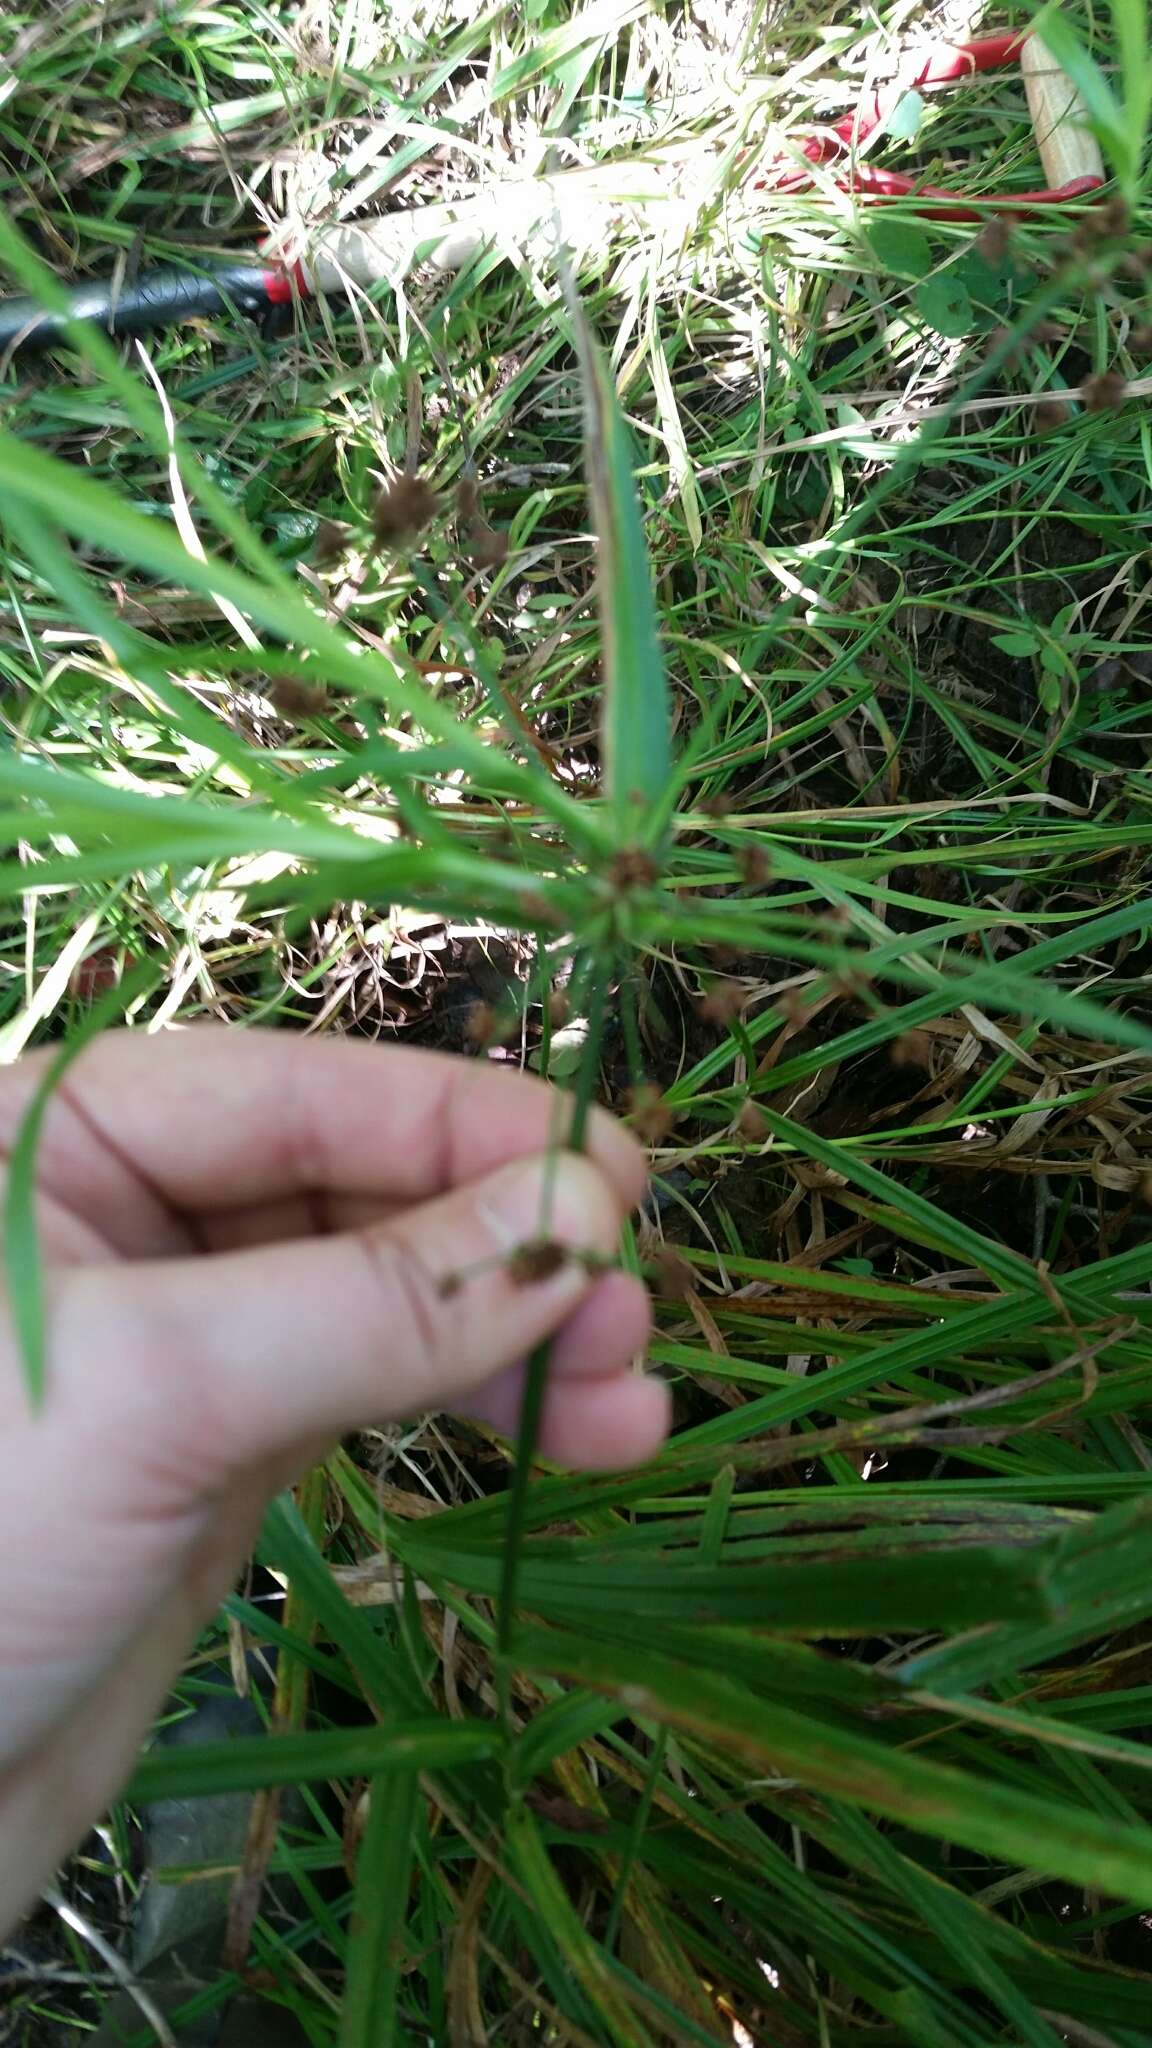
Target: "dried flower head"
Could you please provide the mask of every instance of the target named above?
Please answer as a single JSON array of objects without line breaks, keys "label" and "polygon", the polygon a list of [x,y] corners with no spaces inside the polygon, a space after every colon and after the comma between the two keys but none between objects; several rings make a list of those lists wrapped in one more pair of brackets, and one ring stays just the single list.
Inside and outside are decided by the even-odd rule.
[{"label": "dried flower head", "polygon": [[539,1284],[551,1278],[567,1264],[571,1255],[567,1247],[552,1239],[543,1238],[524,1242],[513,1249],[505,1262],[505,1269],[514,1286],[524,1287]]},{"label": "dried flower head", "polygon": [[926,1072],[930,1071],[932,1059],[932,1035],[923,1030],[913,1029],[900,1034],[892,1040],[888,1050],[891,1064],[899,1068],[914,1068]]},{"label": "dried flower head", "polygon": [[732,978],[721,978],[713,981],[696,1003],[697,1013],[701,1020],[725,1027],[739,1015],[747,999],[747,991],[742,982]]},{"label": "dried flower head", "polygon": [[1090,217],[1099,236],[1106,239],[1118,239],[1127,235],[1131,227],[1131,216],[1129,206],[1121,194],[1117,193],[1091,209]]},{"label": "dried flower head", "polygon": [[993,266],[1001,264],[1009,254],[1012,244],[1012,231],[1009,221],[1002,215],[994,215],[985,224],[976,241],[977,250],[986,262]]},{"label": "dried flower head", "polygon": [[457,484],[455,506],[457,519],[466,526],[477,514],[479,503],[479,488],[475,475],[463,475]]},{"label": "dried flower head", "polygon": [[561,1028],[568,1022],[571,1007],[569,995],[565,989],[555,989],[549,993],[547,1005],[550,1024],[555,1029]]},{"label": "dried flower head", "polygon": [[799,990],[793,988],[784,990],[778,1000],[778,1008],[790,1030],[794,1032],[804,1028],[815,1013],[814,1008],[802,995]]},{"label": "dried flower head", "polygon": [[300,719],[319,716],[328,708],[329,698],[327,690],[319,684],[313,684],[291,674],[266,678],[263,684],[263,694],[276,710],[287,718]]},{"label": "dried flower head", "polygon": [[525,926],[547,928],[554,925],[556,921],[556,914],[546,898],[541,892],[533,890],[525,890],[519,893],[518,902],[519,919]]},{"label": "dried flower head", "polygon": [[353,537],[353,529],[348,523],[323,517],[318,522],[313,539],[312,558],[317,566],[328,566],[338,561],[346,552]]},{"label": "dried flower head", "polygon": [[696,807],[702,814],[717,820],[723,820],[730,815],[733,808],[731,797],[723,792],[703,798]]},{"label": "dried flower head", "polygon": [[658,1293],[664,1298],[675,1301],[685,1301],[695,1292],[696,1276],[690,1263],[676,1247],[665,1243],[660,1245],[652,1260],[654,1285]]},{"label": "dried flower head", "polygon": [[482,1000],[478,1000],[469,1007],[464,1026],[464,1034],[469,1043],[482,1050],[491,1045],[498,1037],[497,1017],[492,1005]]},{"label": "dried flower head", "polygon": [[736,1122],[736,1129],[740,1138],[749,1145],[762,1144],[769,1134],[769,1127],[763,1112],[757,1103],[750,1097],[743,1103]]},{"label": "dried flower head", "polygon": [[439,508],[439,496],[423,478],[406,473],[397,473],[377,494],[372,509],[372,525],[375,544],[378,548],[398,546],[414,539],[425,529]]},{"label": "dried flower head", "polygon": [[637,888],[651,887],[659,880],[660,870],[652,855],[643,847],[634,846],[620,848],[613,856],[608,865],[608,878],[621,894]]},{"label": "dried flower head", "polygon": [[628,1092],[626,1102],[629,1118],[636,1135],[645,1143],[651,1146],[657,1145],[667,1138],[673,1127],[676,1118],[660,1089],[650,1082],[639,1084]]},{"label": "dried flower head", "polygon": [[506,532],[496,530],[479,518],[472,522],[468,544],[468,556],[473,567],[480,570],[492,570],[501,567],[507,559],[509,548],[509,537]]},{"label": "dried flower head", "polygon": [[1038,401],[1033,408],[1033,421],[1036,431],[1040,433],[1049,433],[1057,430],[1066,424],[1070,416],[1070,409],[1067,402],[1059,398],[1051,398]]},{"label": "dried flower head", "polygon": [[1113,410],[1123,402],[1127,394],[1128,386],[1126,378],[1118,371],[1109,369],[1089,378],[1082,385],[1082,396],[1086,411],[1094,414]]},{"label": "dried flower head", "polygon": [[736,861],[745,885],[751,888],[763,888],[771,877],[771,867],[767,851],[758,842],[751,842],[740,847],[736,854]]}]

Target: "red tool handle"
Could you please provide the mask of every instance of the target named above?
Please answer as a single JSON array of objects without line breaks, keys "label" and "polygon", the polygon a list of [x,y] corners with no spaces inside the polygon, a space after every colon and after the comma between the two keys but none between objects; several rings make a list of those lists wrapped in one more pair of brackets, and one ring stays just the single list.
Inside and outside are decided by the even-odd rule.
[{"label": "red tool handle", "polygon": [[[1096,146],[1081,128],[1070,127],[1066,119],[1072,103],[1071,89],[1061,74],[1056,73],[1065,89],[1059,115],[1065,140],[1061,168],[1074,168],[1079,157],[1079,174],[1064,179],[1059,185],[1018,193],[1002,200],[978,202],[941,187],[924,184],[914,176],[892,172],[855,160],[855,152],[888,118],[905,94],[924,86],[953,83],[981,72],[999,70],[1018,58],[1030,38],[1027,31],[991,36],[963,44],[934,46],[913,56],[898,80],[804,144],[802,154],[813,164],[835,164],[850,157],[847,175],[837,180],[844,188],[868,199],[910,198],[925,202],[936,218],[982,220],[991,208],[1024,218],[1037,208],[1086,196],[1106,182]],[[1046,120],[1042,131],[1035,79],[1044,75],[1031,66],[1029,81],[1030,103],[1043,159],[1057,120],[1054,103],[1045,98],[1053,117],[1051,127]],[[801,190],[810,182],[803,171],[794,171],[771,180],[779,190]],[[1069,134],[1081,140],[1079,151],[1067,147]]]}]

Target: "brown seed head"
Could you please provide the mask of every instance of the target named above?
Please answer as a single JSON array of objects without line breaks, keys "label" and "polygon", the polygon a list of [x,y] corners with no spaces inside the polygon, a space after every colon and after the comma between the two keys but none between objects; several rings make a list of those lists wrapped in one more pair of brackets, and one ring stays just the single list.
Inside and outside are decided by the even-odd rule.
[{"label": "brown seed head", "polygon": [[479,570],[500,568],[507,559],[509,548],[509,535],[505,532],[496,530],[480,519],[472,523],[468,547],[468,553],[471,564]]},{"label": "brown seed head", "polygon": [[813,1008],[805,999],[797,989],[787,989],[781,995],[778,1001],[778,1007],[790,1029],[794,1032],[805,1027],[814,1013]]},{"label": "brown seed head", "polygon": [[276,710],[287,718],[300,719],[319,716],[328,708],[329,699],[327,691],[319,684],[311,684],[295,676],[284,675],[265,679],[263,686],[263,694]]},{"label": "brown seed head", "polygon": [[551,1278],[567,1264],[570,1256],[569,1249],[555,1240],[543,1238],[524,1242],[513,1249],[505,1263],[506,1272],[514,1285],[524,1287],[541,1283]]},{"label": "brown seed head", "polygon": [[566,990],[556,989],[551,992],[548,998],[548,1013],[550,1022],[553,1028],[560,1029],[567,1023],[570,1013],[570,1000]]},{"label": "brown seed head", "polygon": [[1033,421],[1035,429],[1038,433],[1049,433],[1057,430],[1067,423],[1070,416],[1070,408],[1065,400],[1058,398],[1039,400],[1033,408]]},{"label": "brown seed head", "polygon": [[721,978],[712,983],[697,1001],[696,1006],[697,1013],[701,1020],[725,1027],[739,1015],[747,998],[747,991],[741,982],[732,978]]},{"label": "brown seed head", "polygon": [[729,816],[733,808],[731,798],[723,792],[705,798],[695,807],[703,814],[714,819],[721,820]]},{"label": "brown seed head", "polygon": [[659,879],[660,869],[651,855],[643,847],[621,847],[613,856],[608,866],[608,878],[619,893],[626,893],[634,889],[653,886]]},{"label": "brown seed head", "polygon": [[889,1047],[889,1057],[892,1065],[901,1068],[915,1068],[926,1072],[930,1071],[932,1056],[932,1039],[930,1034],[921,1030],[914,1029],[900,1034],[893,1039]]},{"label": "brown seed head", "polygon": [[626,1103],[630,1122],[637,1136],[646,1144],[652,1146],[659,1145],[671,1133],[675,1118],[662,1093],[654,1084],[645,1081],[628,1092]]},{"label": "brown seed head", "polygon": [[394,547],[415,539],[429,523],[439,508],[439,496],[423,478],[400,472],[378,492],[373,505],[372,520],[374,539],[377,547]]},{"label": "brown seed head", "polygon": [[766,850],[757,842],[749,842],[738,849],[736,856],[737,865],[746,886],[756,889],[763,888],[771,877],[771,864]]},{"label": "brown seed head", "polygon": [[687,1300],[695,1290],[696,1277],[692,1266],[679,1250],[669,1244],[662,1244],[656,1252],[652,1262],[654,1269],[654,1285],[661,1296],[674,1301]]},{"label": "brown seed head", "polygon": [[1003,262],[1011,249],[1012,235],[1010,224],[1004,216],[996,215],[988,220],[977,238],[976,247],[982,257],[993,267]]},{"label": "brown seed head", "polygon": [[1126,378],[1117,370],[1106,370],[1086,380],[1082,388],[1082,396],[1086,411],[1095,414],[1113,410],[1123,402],[1127,394],[1128,387]]},{"label": "brown seed head", "polygon": [[744,1102],[739,1113],[736,1127],[738,1135],[746,1144],[753,1145],[762,1143],[769,1134],[769,1127],[765,1116],[757,1103],[750,1096]]},{"label": "brown seed head", "polygon": [[466,475],[460,478],[456,488],[456,516],[459,521],[466,525],[476,516],[479,503],[479,489],[475,476]]},{"label": "brown seed head", "polygon": [[496,1014],[491,1005],[479,999],[470,1006],[465,1022],[464,1031],[467,1040],[481,1050],[485,1049],[498,1038],[498,1027]]},{"label": "brown seed head", "polygon": [[1133,353],[1143,356],[1152,355],[1152,323],[1145,323],[1134,329],[1130,335],[1129,344]]},{"label": "brown seed head", "polygon": [[1116,239],[1126,236],[1131,229],[1131,217],[1129,208],[1124,198],[1117,192],[1092,210],[1098,234],[1103,238]]},{"label": "brown seed head", "polygon": [[555,915],[546,898],[538,891],[526,890],[520,893],[518,900],[518,909],[521,922],[530,927],[550,927],[556,922]]},{"label": "brown seed head", "polygon": [[317,525],[312,544],[312,559],[319,566],[330,565],[339,560],[347,550],[353,535],[353,529],[348,523],[323,517]]}]

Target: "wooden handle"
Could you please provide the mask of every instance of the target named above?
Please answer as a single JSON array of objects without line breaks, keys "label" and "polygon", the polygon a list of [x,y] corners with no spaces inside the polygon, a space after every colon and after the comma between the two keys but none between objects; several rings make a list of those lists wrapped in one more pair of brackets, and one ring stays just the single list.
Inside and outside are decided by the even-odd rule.
[{"label": "wooden handle", "polygon": [[1087,125],[1087,109],[1071,80],[1058,66],[1048,47],[1034,34],[1026,39],[1019,53],[1029,109],[1047,185],[1054,191],[1081,179],[1095,178],[1103,181],[1105,173],[1100,150]]}]

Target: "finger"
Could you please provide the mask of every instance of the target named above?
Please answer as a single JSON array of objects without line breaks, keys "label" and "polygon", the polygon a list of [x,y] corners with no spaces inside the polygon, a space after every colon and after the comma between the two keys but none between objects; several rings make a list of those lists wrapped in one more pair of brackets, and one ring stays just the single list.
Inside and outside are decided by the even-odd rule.
[{"label": "finger", "polygon": [[[548,1370],[550,1387],[561,1378],[601,1377],[626,1371],[646,1347],[651,1321],[650,1301],[644,1285],[633,1276],[619,1271],[605,1274],[556,1335],[551,1348]],[[487,1422],[509,1437],[516,1432],[525,1378],[524,1360],[518,1360],[479,1389],[469,1400],[465,1412]]]},{"label": "finger", "polygon": [[622,1216],[617,1189],[594,1162],[567,1154],[511,1162],[477,1182],[361,1232],[191,1260],[143,1262],[128,1269],[78,1269],[57,1279],[52,1310],[51,1385],[91,1435],[93,1344],[101,1357],[99,1428],[136,1448],[133,1478],[138,1489],[158,1484],[177,1500],[195,1498],[237,1470],[308,1436],[344,1430],[458,1401],[563,1323],[597,1283],[581,1258],[564,1256],[543,1276],[525,1281],[508,1261],[514,1248],[544,1233],[562,1247],[603,1258],[612,1253]]},{"label": "finger", "polygon": [[[608,1470],[637,1463],[654,1454],[668,1432],[670,1396],[661,1383],[644,1379],[631,1370],[631,1361],[644,1350],[650,1327],[650,1306],[645,1288],[632,1276],[618,1272],[606,1275],[559,1332],[552,1348],[538,1445],[542,1454],[562,1464]],[[525,1368],[520,1363],[497,1376],[470,1401],[467,1409],[510,1437],[516,1432],[523,1392]]]},{"label": "finger", "polygon": [[[0,1930],[9,1922],[115,1795],[196,1634],[226,1592],[254,1539],[262,1506],[258,1491],[247,1485],[222,1501],[198,1537],[185,1547],[173,1531],[162,1571],[110,1586],[96,1559],[61,1540],[61,1571],[54,1585],[49,1642],[19,1660],[6,1661],[0,1742]],[[89,1601],[72,1597],[77,1566],[89,1572]],[[73,1609],[60,1624],[54,1611],[62,1598]],[[51,1547],[57,1523],[44,1530]]]},{"label": "finger", "polygon": [[[188,1248],[181,1218],[324,1191],[411,1204],[563,1140],[571,1114],[571,1097],[509,1067],[409,1048],[205,1026],[174,1034],[109,1033],[77,1058],[50,1105],[41,1142],[41,1177],[47,1190],[67,1199],[71,1211],[95,1221],[107,1240],[129,1255],[172,1256]],[[614,1119],[597,1109],[589,1120],[588,1153],[612,1181],[625,1207],[640,1200],[645,1176],[642,1150]],[[35,1054],[0,1078],[0,1141],[10,1144],[43,1068]],[[294,1210],[292,1224],[307,1220],[307,1213]]]},{"label": "finger", "polygon": [[578,1381],[559,1381],[549,1391],[543,1415],[539,1447],[542,1454],[557,1463],[580,1469],[610,1471],[638,1465],[655,1456],[669,1433],[672,1400],[667,1385],[653,1377],[628,1373]]}]

